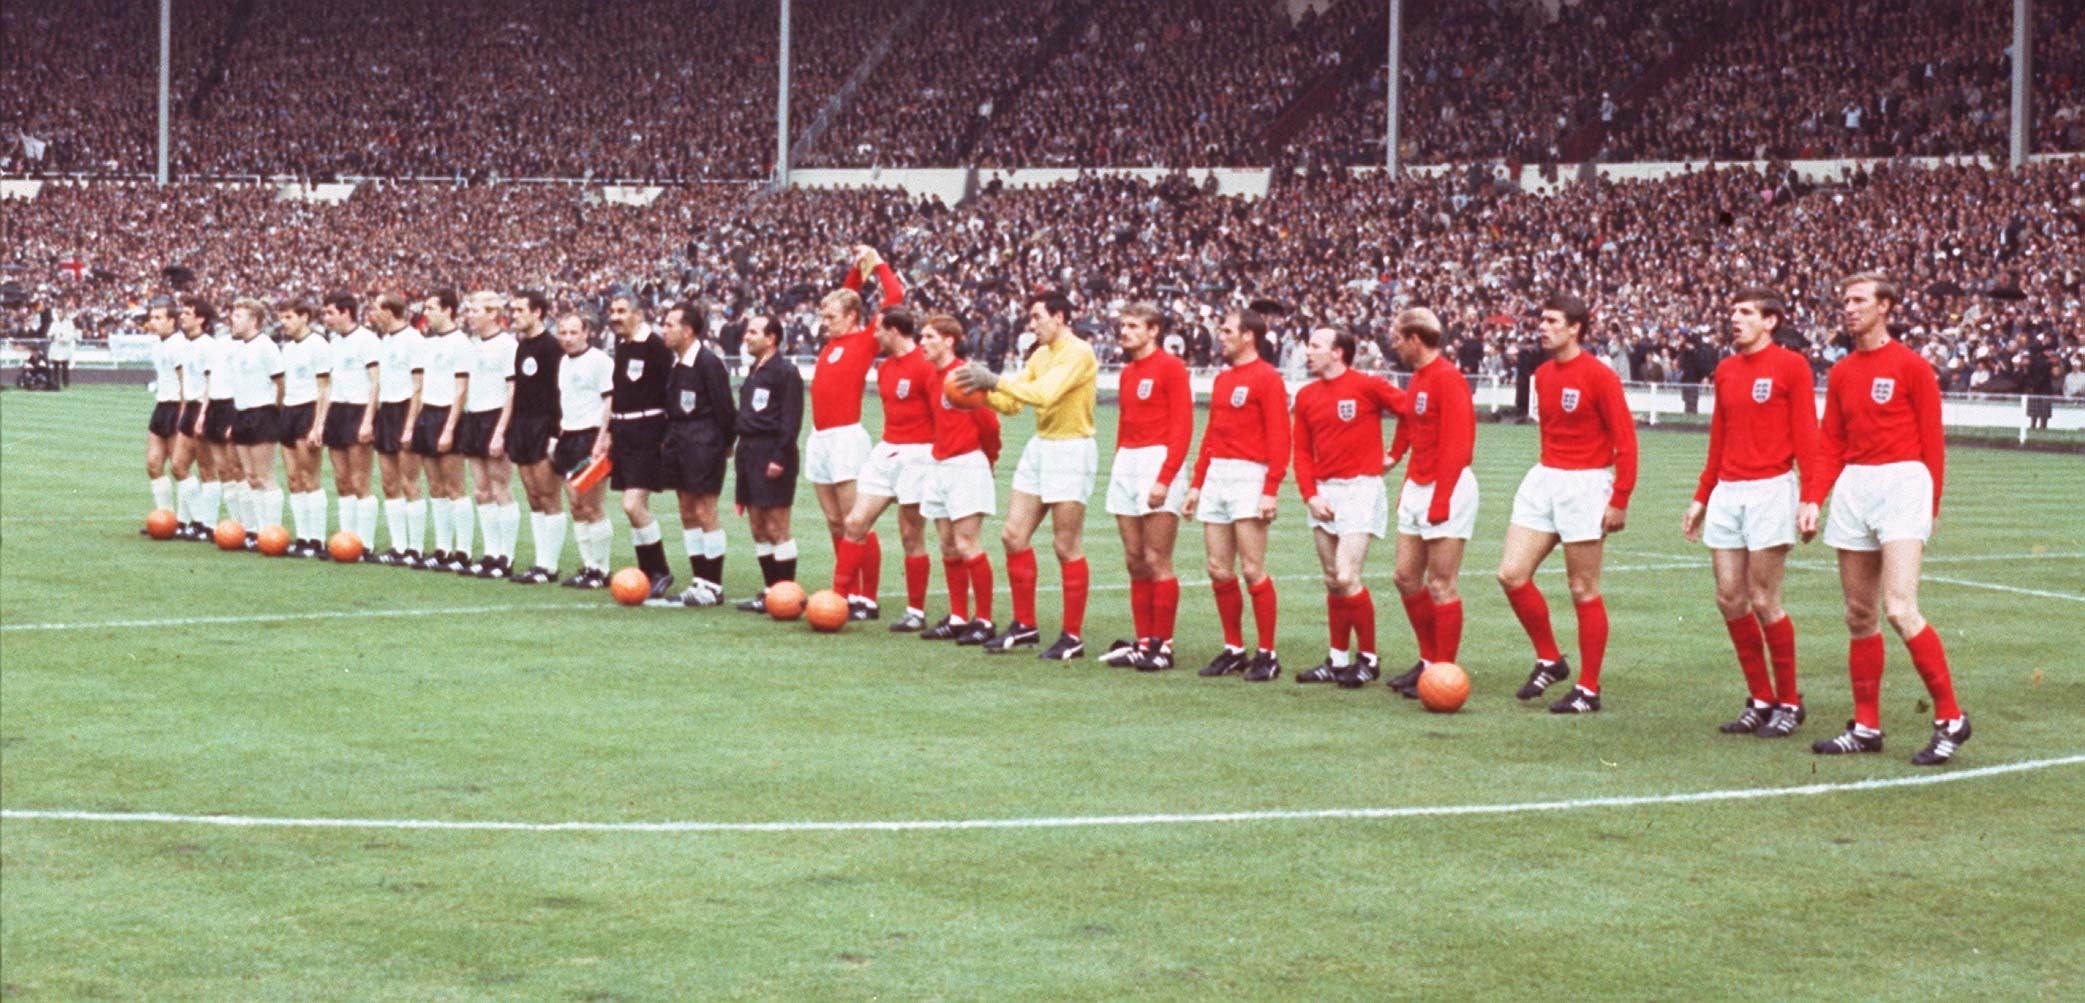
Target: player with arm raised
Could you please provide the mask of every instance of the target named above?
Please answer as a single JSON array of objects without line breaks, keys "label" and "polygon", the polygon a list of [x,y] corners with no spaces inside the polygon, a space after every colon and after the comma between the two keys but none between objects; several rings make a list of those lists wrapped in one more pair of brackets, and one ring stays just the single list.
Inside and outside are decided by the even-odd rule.
[{"label": "player with arm raised", "polygon": [[929,316],[922,325],[920,346],[936,372],[928,396],[936,411],[932,464],[925,477],[921,514],[936,524],[950,600],[950,614],[945,621],[920,633],[922,640],[954,640],[960,645],[983,645],[995,635],[991,618],[992,574],[990,560],[979,543],[983,519],[996,513],[996,485],[992,470],[1001,449],[998,413],[988,407],[954,408],[942,391],[942,381],[960,365],[965,332],[960,321],[946,313]]},{"label": "player with arm raised", "polygon": [[[1971,736],[1970,722],[1958,706],[1943,641],[1919,610],[1918,587],[1924,547],[1938,516],[1945,471],[1945,441],[1937,376],[1930,364],[1890,335],[1887,322],[1900,300],[1895,285],[1881,273],[1857,273],[1841,284],[1842,317],[1855,349],[1837,362],[1828,375],[1816,492],[1830,492],[1830,515],[1822,538],[1836,550],[1850,636],[1849,664],[1855,715],[1842,735],[1814,743],[1813,751],[1824,755],[1881,752],[1880,682],[1886,659],[1878,618],[1878,605],[1906,646],[1931,699],[1935,721],[1931,740],[1911,761],[1922,766],[1945,764]],[[1806,533],[1817,527],[1816,510],[1806,507],[1799,517],[1799,530]]]},{"label": "player with arm raised", "polygon": [[1394,459],[1409,450],[1411,458],[1397,508],[1395,582],[1418,644],[1419,660],[1410,670],[1388,680],[1388,685],[1407,698],[1418,698],[1418,681],[1428,662],[1457,662],[1464,621],[1458,580],[1468,540],[1474,533],[1480,493],[1471,464],[1475,435],[1475,415],[1471,388],[1462,373],[1440,350],[1444,326],[1431,309],[1415,308],[1401,312],[1393,322],[1393,352],[1414,373],[1407,389],[1408,413],[1401,418],[1391,452]]},{"label": "player with arm raised", "polygon": [[[878,354],[877,325],[867,320],[868,313],[859,291],[865,276],[873,273],[882,291],[881,310],[893,309],[903,303],[904,289],[893,271],[873,248],[857,244],[852,250],[854,263],[842,289],[829,293],[821,303],[819,312],[828,336],[817,357],[810,389],[813,429],[805,450],[803,472],[812,485],[833,542],[837,566],[848,515],[855,508],[857,480],[871,453],[872,441],[860,422],[866,380]],[[873,620],[880,614],[867,598],[877,592],[881,558],[880,540],[871,530],[856,563],[860,570],[858,580],[836,590],[848,597],[852,616]]]},{"label": "player with arm raised", "polygon": [[905,308],[889,308],[880,313],[876,322],[877,347],[884,356],[876,377],[883,413],[883,433],[855,482],[854,503],[844,522],[834,570],[834,591],[845,594],[850,587],[863,582],[864,595],[849,597],[853,620],[873,619],[877,606],[873,575],[862,571],[875,521],[895,501],[899,507],[899,525],[905,557],[908,599],[905,615],[890,625],[893,632],[919,631],[925,627],[923,606],[930,564],[924,545],[924,519],[920,512],[925,475],[931,467],[937,413],[932,398],[939,388],[939,376],[918,344],[918,319]]},{"label": "player with arm raised", "polygon": [[1531,701],[1571,672],[1556,646],[1546,602],[1533,580],[1533,573],[1561,541],[1564,549],[1568,583],[1577,616],[1582,676],[1570,694],[1549,706],[1554,714],[1580,714],[1600,711],[1600,677],[1608,636],[1608,617],[1599,586],[1605,535],[1624,529],[1628,502],[1637,477],[1637,449],[1633,420],[1618,376],[1581,345],[1591,330],[1590,311],[1578,297],[1560,292],[1542,303],[1539,326],[1543,348],[1552,356],[1535,371],[1533,396],[1540,428],[1541,456],[1517,489],[1497,579],[1536,649],[1537,663],[1516,697]]},{"label": "player with arm raised", "polygon": [[1776,738],[1789,736],[1806,716],[1797,685],[1795,628],[1780,602],[1786,559],[1798,536],[1799,511],[1815,512],[1817,423],[1813,377],[1804,356],[1774,343],[1785,309],[1773,290],[1754,287],[1737,292],[1730,313],[1731,344],[1736,353],[1720,362],[1713,373],[1713,404],[1707,460],[1680,526],[1683,537],[1710,547],[1715,584],[1715,600],[1734,647],[1749,693],[1739,716],[1718,726],[1723,733]]},{"label": "player with arm raised", "polygon": [[1131,666],[1145,672],[1172,668],[1172,640],[1179,599],[1179,584],[1172,563],[1188,478],[1183,477],[1194,430],[1193,394],[1186,363],[1161,346],[1166,317],[1154,303],[1140,302],[1124,307],[1117,323],[1117,338],[1125,363],[1118,377],[1118,440],[1105,507],[1115,517],[1128,571],[1135,638],[1114,644],[1100,659],[1110,665]]}]

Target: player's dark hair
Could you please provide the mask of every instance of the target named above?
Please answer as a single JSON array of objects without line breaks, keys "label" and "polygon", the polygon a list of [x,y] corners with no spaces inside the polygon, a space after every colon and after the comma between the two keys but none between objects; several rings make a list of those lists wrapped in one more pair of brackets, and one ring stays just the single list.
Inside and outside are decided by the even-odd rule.
[{"label": "player's dark hair", "polygon": [[1343,325],[1333,324],[1321,324],[1313,329],[1313,335],[1318,331],[1328,331],[1334,334],[1333,347],[1339,354],[1344,365],[1352,366],[1358,342],[1355,335]]},{"label": "player's dark hair", "polygon": [[163,311],[170,318],[175,317],[178,308],[174,300],[168,297],[160,296],[149,300],[146,305],[146,313],[148,317],[153,310]]},{"label": "player's dark hair", "polygon": [[345,291],[336,290],[325,295],[322,301],[323,305],[332,307],[352,317],[356,316],[359,305],[356,297]]},{"label": "player's dark hair", "polygon": [[1772,289],[1762,286],[1752,286],[1739,290],[1733,298],[1733,303],[1754,303],[1762,315],[1778,318],[1785,314],[1785,305],[1779,294]]},{"label": "player's dark hair", "polygon": [[375,305],[389,313],[393,316],[402,320],[408,319],[407,312],[407,304],[403,295],[395,292],[387,292],[378,297]]},{"label": "player's dark hair", "polygon": [[1556,292],[1548,296],[1539,308],[1543,311],[1556,311],[1562,314],[1566,322],[1579,328],[1578,338],[1582,342],[1590,338],[1593,332],[1590,309],[1581,298],[1573,294],[1561,292]]},{"label": "player's dark hair", "polygon": [[516,299],[526,304],[529,310],[537,315],[547,317],[552,309],[552,303],[542,291],[530,289],[521,291],[515,294]]},{"label": "player's dark hair", "polygon": [[950,341],[953,352],[958,354],[962,351],[965,334],[964,328],[960,320],[951,314],[938,313],[928,316],[923,323],[924,328],[937,332]]},{"label": "player's dark hair", "polygon": [[1045,312],[1068,322],[1073,312],[1073,307],[1068,297],[1062,292],[1055,290],[1036,293],[1028,297],[1025,306],[1031,310],[1038,302],[1044,307]]},{"label": "player's dark hair", "polygon": [[783,328],[778,318],[774,314],[756,313],[746,317],[747,331],[752,331],[754,323],[759,323],[762,331],[774,341],[777,352],[781,349],[784,338]]},{"label": "player's dark hair", "polygon": [[893,307],[882,312],[881,317],[881,325],[894,330],[906,338],[916,338],[919,324],[918,319],[911,311],[903,307]]},{"label": "player's dark hair", "polygon": [[461,302],[458,292],[452,288],[442,288],[432,291],[427,298],[440,304],[446,312],[453,314],[459,309]]},{"label": "player's dark hair", "polygon": [[1901,302],[1898,286],[1885,274],[1879,271],[1867,271],[1850,275],[1839,284],[1842,292],[1850,286],[1861,283],[1873,283],[1876,299],[1894,306]]},{"label": "player's dark hair", "polygon": [[1269,329],[1268,323],[1264,315],[1250,308],[1242,308],[1231,311],[1230,316],[1235,317],[1241,330],[1249,332],[1257,343],[1264,339]]},{"label": "player's dark hair", "polygon": [[296,297],[279,303],[276,308],[277,312],[293,312],[304,318],[307,322],[315,318],[318,309],[307,297]]},{"label": "player's dark hair", "polygon": [[218,317],[217,311],[207,298],[199,296],[190,296],[183,299],[182,304],[193,312],[202,322],[205,328],[213,326]]},{"label": "player's dark hair", "polygon": [[669,313],[678,311],[680,318],[679,323],[692,331],[694,337],[698,339],[704,337],[707,331],[707,314],[699,309],[696,304],[690,301],[679,301],[669,308]]}]

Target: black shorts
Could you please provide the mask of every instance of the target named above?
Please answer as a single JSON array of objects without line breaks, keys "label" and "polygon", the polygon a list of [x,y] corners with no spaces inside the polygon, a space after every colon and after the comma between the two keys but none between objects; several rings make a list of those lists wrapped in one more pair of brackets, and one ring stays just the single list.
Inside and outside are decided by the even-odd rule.
[{"label": "black shorts", "polygon": [[663,416],[648,418],[614,421],[611,427],[610,455],[613,466],[610,475],[612,489],[619,491],[633,489],[660,491],[666,487],[663,475],[661,452],[668,422]]},{"label": "black shorts", "polygon": [[170,438],[177,434],[179,422],[183,412],[182,403],[178,401],[163,401],[156,404],[148,422],[148,431],[150,435],[161,438]]},{"label": "black shorts", "polygon": [[357,445],[361,423],[367,409],[366,404],[346,404],[334,403],[329,406],[322,435],[325,446],[335,449],[347,449]]},{"label": "black shorts", "polygon": [[548,415],[523,415],[515,414],[510,419],[505,445],[508,458],[518,465],[529,465],[541,462],[549,457],[549,440],[555,436],[556,420]]},{"label": "black shorts", "polygon": [[565,430],[558,436],[556,448],[550,459],[553,470],[561,476],[568,478],[586,465],[590,458],[598,437],[598,429]]},{"label": "black shorts", "polygon": [[316,413],[316,405],[313,401],[302,404],[282,406],[280,415],[279,440],[284,446],[297,446],[301,445],[313,427]]},{"label": "black shorts", "polygon": [[195,430],[196,420],[202,409],[202,402],[197,400],[189,400],[181,403],[177,425],[177,430],[180,434],[193,437],[197,434]]},{"label": "black shorts", "polygon": [[699,429],[674,426],[669,428],[660,452],[663,487],[680,493],[694,495],[721,495],[727,464],[727,451],[709,427]]},{"label": "black shorts", "polygon": [[466,412],[459,417],[454,437],[454,452],[463,456],[482,459],[489,458],[490,439],[498,423],[500,411]]},{"label": "black shorts", "polygon": [[394,455],[400,452],[408,403],[404,402],[382,402],[373,423],[373,436],[375,452],[386,455]]},{"label": "black shorts", "polygon": [[[750,507],[772,508],[792,506],[799,469],[796,443],[763,439],[742,439],[737,446],[735,502]],[[771,478],[766,475],[769,462],[779,463],[783,468],[783,476]]]},{"label": "black shorts", "polygon": [[[451,408],[423,406],[414,425],[411,452],[428,458],[443,455],[439,447],[439,440],[444,426],[448,421]],[[450,452],[454,452],[454,442]]]},{"label": "black shorts", "polygon": [[208,410],[205,417],[204,438],[211,442],[228,443],[233,441],[233,428],[236,412],[230,399],[213,399],[208,402]]},{"label": "black shorts", "polygon": [[231,441],[238,445],[249,446],[276,443],[280,437],[280,409],[274,405],[265,405],[260,407],[238,410],[231,424]]}]

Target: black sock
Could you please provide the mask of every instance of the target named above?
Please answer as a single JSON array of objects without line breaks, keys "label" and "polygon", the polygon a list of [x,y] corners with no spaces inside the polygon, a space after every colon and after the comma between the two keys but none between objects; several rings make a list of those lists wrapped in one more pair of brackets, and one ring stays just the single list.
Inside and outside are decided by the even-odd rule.
[{"label": "black sock", "polygon": [[699,555],[689,555],[688,560],[691,571],[691,575],[696,578],[700,578],[704,577],[703,572],[706,559]]},{"label": "black sock", "polygon": [[781,579],[777,560],[770,554],[757,555],[757,560],[760,566],[764,585],[771,586]]},{"label": "black sock", "polygon": [[797,577],[797,562],[795,558],[784,560],[776,560],[776,581],[795,581]]},{"label": "black sock", "polygon": [[655,580],[670,573],[664,553],[663,544],[658,542],[634,546],[640,569]]}]

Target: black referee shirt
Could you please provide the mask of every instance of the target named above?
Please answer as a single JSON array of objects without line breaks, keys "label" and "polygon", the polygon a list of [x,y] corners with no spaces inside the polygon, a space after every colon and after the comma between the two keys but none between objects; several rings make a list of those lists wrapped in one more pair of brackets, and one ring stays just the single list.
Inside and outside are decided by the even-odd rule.
[{"label": "black referee shirt", "polygon": [[667,405],[668,385],[676,360],[673,353],[654,332],[640,341],[617,340],[611,402],[612,414],[631,414],[649,411],[664,411]]},{"label": "black referee shirt", "polygon": [[753,368],[739,388],[737,431],[742,439],[780,440],[792,444],[797,440],[803,420],[805,389],[803,378],[796,366],[779,353]]},{"label": "black referee shirt", "polygon": [[676,361],[670,372],[666,413],[675,427],[692,426],[715,437],[728,447],[734,436],[736,417],[731,401],[731,391],[728,371],[720,358],[706,346],[698,349],[692,365]]}]

